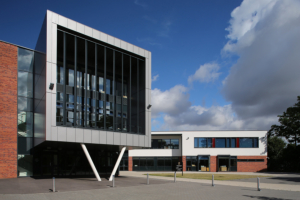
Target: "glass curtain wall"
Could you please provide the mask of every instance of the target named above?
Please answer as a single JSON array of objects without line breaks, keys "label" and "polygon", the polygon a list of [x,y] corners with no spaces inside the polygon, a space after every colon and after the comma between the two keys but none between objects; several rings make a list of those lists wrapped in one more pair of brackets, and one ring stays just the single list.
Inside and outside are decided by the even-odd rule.
[{"label": "glass curtain wall", "polygon": [[57,97],[56,120],[57,126],[63,126],[82,127],[94,129],[104,129],[104,130],[125,132],[137,134],[145,134],[145,113],[146,109],[145,100],[145,59],[135,57],[124,52],[92,42],[59,30],[57,34]]}]

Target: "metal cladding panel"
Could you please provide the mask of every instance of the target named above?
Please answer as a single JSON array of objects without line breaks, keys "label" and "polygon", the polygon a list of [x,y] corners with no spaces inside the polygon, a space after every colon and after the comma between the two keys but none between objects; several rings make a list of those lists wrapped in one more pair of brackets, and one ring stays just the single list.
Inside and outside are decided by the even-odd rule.
[{"label": "metal cladding panel", "polygon": [[132,134],[126,134],[126,142],[128,146],[132,146],[133,144],[133,139]]},{"label": "metal cladding panel", "polygon": [[70,142],[76,142],[76,138],[75,129],[73,128],[67,128],[67,141]]},{"label": "metal cladding panel", "polygon": [[140,136],[139,134],[139,146],[145,146],[145,136]]},{"label": "metal cladding panel", "polygon": [[51,127],[51,134],[50,132],[51,136],[51,140],[54,141],[58,141],[58,132],[57,127]]},{"label": "metal cladding panel", "polygon": [[92,30],[93,29],[87,26],[85,26],[84,29],[85,35],[92,37],[93,35]]},{"label": "metal cladding panel", "polygon": [[58,14],[52,12],[52,23],[58,24]]},{"label": "metal cladding panel", "polygon": [[126,42],[125,42],[121,40],[121,48],[126,50],[127,45]]},{"label": "metal cladding panel", "polygon": [[98,39],[96,40],[101,40],[101,32],[97,30],[94,29],[92,30],[93,32],[92,36],[93,34],[93,38]]},{"label": "metal cladding panel", "polygon": [[131,52],[133,52],[133,45],[128,43],[127,46],[127,50]]},{"label": "metal cladding panel", "polygon": [[107,144],[106,135],[107,137],[107,132],[105,131],[100,131],[100,144]]},{"label": "metal cladding panel", "polygon": [[83,134],[84,139],[84,143],[93,143],[91,142],[92,140],[92,131],[87,129],[84,129]]},{"label": "metal cladding panel", "polygon": [[52,91],[51,89],[51,93],[56,94],[56,76],[57,78],[56,64],[53,64],[52,62],[51,67],[51,72],[49,85],[46,84],[46,88],[50,89],[49,88],[50,83],[54,83],[54,86]]},{"label": "metal cladding panel", "polygon": [[138,47],[134,45],[133,47],[133,51],[135,54],[139,54],[139,47]]},{"label": "metal cladding panel", "polygon": [[52,34],[51,38],[52,36],[51,47],[51,57],[52,55],[51,61],[52,63],[56,63],[57,61],[57,24],[52,23],[51,28]]},{"label": "metal cladding panel", "polygon": [[48,113],[47,117],[51,119],[51,126],[56,126],[56,108],[55,110],[56,102],[56,94],[50,94],[50,93],[47,95],[51,95],[51,112],[48,112]]},{"label": "metal cladding panel", "polygon": [[120,145],[121,143],[121,134],[120,136],[121,133],[114,132],[114,144],[116,145]]},{"label": "metal cladding panel", "polygon": [[83,133],[83,129],[78,128],[77,127],[75,131],[76,135],[76,142],[80,142],[80,143],[84,142]]},{"label": "metal cladding panel", "polygon": [[76,28],[76,22],[70,19],[69,18],[67,22],[68,24],[68,28],[74,31],[78,30]]},{"label": "metal cladding panel", "polygon": [[113,132],[107,131],[106,138],[107,140],[107,144],[114,144],[114,136]]},{"label": "metal cladding panel", "polygon": [[108,43],[112,45],[114,45],[114,37],[113,37],[109,35],[108,36],[107,43]]},{"label": "metal cladding panel", "polygon": [[139,55],[143,56],[144,58],[145,56],[145,50],[141,48],[139,48]]},{"label": "metal cladding panel", "polygon": [[149,147],[149,140],[148,142],[149,138],[150,137],[145,136],[145,146],[148,147]]},{"label": "metal cladding panel", "polygon": [[51,54],[51,50],[52,36],[51,38],[52,33],[51,28],[52,30],[52,13],[51,11],[47,11],[47,18],[46,33],[47,31],[46,41],[47,45],[46,46],[46,55],[47,59],[46,60],[47,62],[51,62],[52,59]]},{"label": "metal cladding panel", "polygon": [[121,43],[120,45],[121,41],[122,40],[115,38],[114,39],[114,45],[118,47],[121,47]]},{"label": "metal cladding panel", "polygon": [[76,24],[77,32],[84,34],[84,25],[79,23]]},{"label": "metal cladding panel", "polygon": [[92,143],[99,144],[100,142],[100,131],[96,130],[92,130]]},{"label": "metal cladding panel", "polygon": [[107,42],[108,38],[108,35],[104,33],[101,33],[101,41],[106,42]]},{"label": "metal cladding panel", "polygon": [[139,146],[139,136],[137,135],[133,135],[133,146]]},{"label": "metal cladding panel", "polygon": [[126,133],[122,133],[121,136],[121,145],[126,145],[127,143],[127,134]]},{"label": "metal cladding panel", "polygon": [[46,93],[46,140],[51,140],[51,117],[47,116],[49,112],[50,114],[51,112],[51,93]]},{"label": "metal cladding panel", "polygon": [[64,17],[60,15],[58,17],[58,24],[62,26],[67,27],[68,23],[67,25],[67,18]]},{"label": "metal cladding panel", "polygon": [[66,127],[57,127],[57,141],[67,141]]}]

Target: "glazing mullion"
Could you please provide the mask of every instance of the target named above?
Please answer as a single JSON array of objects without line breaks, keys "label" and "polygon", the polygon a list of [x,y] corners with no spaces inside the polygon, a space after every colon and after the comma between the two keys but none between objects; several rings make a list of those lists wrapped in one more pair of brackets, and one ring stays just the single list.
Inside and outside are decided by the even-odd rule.
[{"label": "glazing mullion", "polygon": [[[95,47],[95,91],[93,91],[92,98],[95,97],[95,107],[92,109],[96,112],[93,112],[94,117],[95,121],[94,120],[95,125],[96,126],[92,128],[96,129],[98,128],[97,125],[97,119],[98,113],[97,115],[98,111],[97,113],[98,108],[97,110],[97,105],[99,104],[99,100],[98,99],[99,95],[96,94],[98,94],[97,91],[98,91],[97,84],[98,77],[97,76],[97,63],[98,65],[97,60],[97,45],[95,44],[94,43]],[[93,94],[95,93],[96,95]]]},{"label": "glazing mullion", "polygon": [[103,111],[104,111],[103,115],[104,119],[104,130],[106,130],[106,47],[104,47],[104,78],[103,82],[104,88],[103,86],[105,97],[103,101],[104,106],[103,107]]},{"label": "glazing mullion", "polygon": [[74,114],[73,116],[74,126],[77,127],[77,37],[74,37],[74,80],[75,78],[74,83]]},{"label": "glazing mullion", "polygon": [[85,79],[84,82],[85,80],[84,91],[84,100],[85,98],[84,105],[84,127],[88,126],[87,125],[87,64],[88,56],[87,58],[88,53],[87,42],[85,39],[85,76],[84,74]]},{"label": "glazing mullion", "polygon": [[113,122],[113,129],[111,130],[116,130],[116,106],[115,102],[116,94],[115,95],[116,86],[115,81],[116,83],[115,78],[115,52],[113,49],[113,80],[112,84],[113,84],[112,86],[113,90],[112,88],[113,104],[113,116],[112,114],[113,120],[112,120]]},{"label": "glazing mullion", "polygon": [[64,73],[63,74],[64,78],[63,91],[63,125],[66,125],[66,95],[67,97],[66,92],[66,34],[64,31],[63,36],[63,69]]},{"label": "glazing mullion", "polygon": [[129,58],[129,66],[130,70],[129,77],[129,89],[128,93],[127,104],[129,104],[129,114],[128,112],[129,119],[127,123],[128,123],[129,133],[131,133],[131,109],[132,111],[131,104],[131,81],[132,83],[131,79],[132,75],[131,60],[131,55]]},{"label": "glazing mullion", "polygon": [[121,94],[121,132],[123,132],[123,86],[124,82],[123,84],[124,79],[123,66],[123,62],[124,64],[123,59],[123,54],[121,54],[122,64],[121,62],[122,67],[121,78],[122,76],[121,91],[122,91]]},{"label": "glazing mullion", "polygon": [[139,121],[139,63],[138,58],[136,62],[137,62],[137,88],[136,86],[137,90],[136,88],[137,93],[136,95],[137,99],[136,97],[137,101],[137,113],[136,111],[137,115],[137,122],[136,120],[137,126],[137,134],[140,134],[139,127],[140,127],[139,124],[140,126]]}]

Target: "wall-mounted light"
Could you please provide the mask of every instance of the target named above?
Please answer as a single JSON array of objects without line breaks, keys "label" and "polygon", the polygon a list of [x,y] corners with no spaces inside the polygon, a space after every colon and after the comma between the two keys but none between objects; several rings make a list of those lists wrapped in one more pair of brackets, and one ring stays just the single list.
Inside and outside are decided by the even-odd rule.
[{"label": "wall-mounted light", "polygon": [[147,109],[150,109],[152,106],[150,103],[147,107]]},{"label": "wall-mounted light", "polygon": [[189,138],[188,136],[186,140],[190,139]]},{"label": "wall-mounted light", "polygon": [[49,88],[51,90],[53,90],[54,86],[54,83],[50,83]]}]

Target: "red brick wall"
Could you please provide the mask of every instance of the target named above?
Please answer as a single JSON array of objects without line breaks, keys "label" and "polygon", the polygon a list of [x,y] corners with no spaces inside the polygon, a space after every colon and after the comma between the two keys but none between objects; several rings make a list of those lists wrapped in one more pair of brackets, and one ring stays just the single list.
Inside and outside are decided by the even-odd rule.
[{"label": "red brick wall", "polygon": [[238,156],[237,159],[264,159],[264,162],[237,162],[237,171],[240,172],[252,172],[267,171],[267,156]]},{"label": "red brick wall", "polygon": [[17,79],[18,75],[17,66],[17,47],[0,41],[0,178],[17,178]]},{"label": "red brick wall", "polygon": [[132,157],[128,157],[128,171],[133,171],[133,162]]},{"label": "red brick wall", "polygon": [[182,166],[183,164],[182,168],[183,166],[183,171],[186,171],[186,156],[182,156]]},{"label": "red brick wall", "polygon": [[217,156],[210,156],[210,172],[217,172],[218,171],[217,166],[218,162],[217,164]]}]

